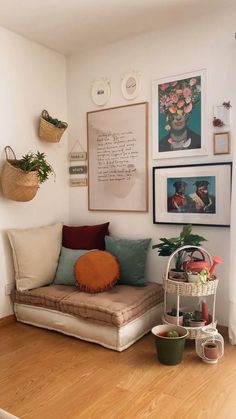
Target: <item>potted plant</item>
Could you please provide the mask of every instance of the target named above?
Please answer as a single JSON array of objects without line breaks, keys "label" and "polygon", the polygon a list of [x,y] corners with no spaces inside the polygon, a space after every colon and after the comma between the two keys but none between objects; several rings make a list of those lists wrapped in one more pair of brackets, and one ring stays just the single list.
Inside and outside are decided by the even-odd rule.
[{"label": "potted plant", "polygon": [[177,325],[177,321],[179,318],[179,325],[183,325],[183,312],[181,311],[179,311],[179,316],[177,316],[177,311],[176,307],[172,307],[172,309],[171,310],[166,312],[165,316],[165,320],[169,323]]},{"label": "potted plant", "polygon": [[188,331],[184,327],[175,325],[158,325],[153,327],[151,331],[154,337],[155,347],[156,347],[157,357],[160,363],[168,365],[175,365],[181,362],[182,360],[185,345],[185,341],[188,335]]},{"label": "potted plant", "polygon": [[183,326],[186,327],[190,327],[190,320],[191,320],[193,316],[194,308],[190,306],[183,306],[179,309],[183,312]]},{"label": "potted plant", "polygon": [[[50,174],[54,174],[54,171],[52,167],[46,160],[45,154],[38,151],[35,153],[30,152],[22,156],[22,158],[17,160],[14,152],[10,146],[6,146],[5,149],[7,159],[3,167],[1,178],[1,180],[3,195],[7,198],[16,201],[24,202],[32,200],[35,196],[39,187],[39,185],[47,180]],[[10,150],[14,158],[10,159],[7,155]]]},{"label": "potted plant", "polygon": [[41,153],[38,151],[35,153],[30,152],[22,156],[22,158],[18,161],[17,165],[22,171],[26,172],[30,172],[32,171],[37,173],[38,179],[38,180],[40,184],[44,182],[48,179],[50,174],[55,174],[53,169],[51,165],[46,161],[46,157],[45,153]]},{"label": "potted plant", "polygon": [[[158,254],[161,256],[169,256],[175,251],[181,247],[186,245],[195,246],[200,246],[202,242],[207,240],[205,238],[196,234],[192,234],[192,225],[185,225],[180,233],[179,237],[174,237],[169,239],[165,238],[160,238],[161,243],[152,246],[153,249],[158,249]],[[186,253],[192,252],[194,249],[189,248],[189,249],[181,251],[176,254],[175,261],[175,267],[174,272],[181,272],[182,270],[183,263]]]},{"label": "potted plant", "polygon": [[39,136],[41,139],[46,141],[56,143],[54,142],[59,142],[68,125],[67,123],[57,119],[50,116],[47,110],[43,109],[41,117],[40,119],[39,132]]},{"label": "potted plant", "polygon": [[202,317],[202,312],[198,310],[195,310],[193,314],[192,319],[190,321],[190,327],[201,327],[205,326],[206,320],[205,321]]}]

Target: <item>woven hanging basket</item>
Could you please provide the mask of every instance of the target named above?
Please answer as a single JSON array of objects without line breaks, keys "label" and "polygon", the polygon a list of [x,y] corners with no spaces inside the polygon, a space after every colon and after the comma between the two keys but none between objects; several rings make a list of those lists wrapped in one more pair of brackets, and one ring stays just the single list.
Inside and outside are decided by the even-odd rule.
[{"label": "woven hanging basket", "polygon": [[[26,172],[22,170],[18,167],[20,160],[17,160],[14,152],[10,146],[5,147],[6,158],[1,175],[1,182],[3,194],[6,198],[16,201],[24,202],[32,200],[35,196],[38,190],[39,186],[39,181],[37,171]],[[13,155],[15,159],[9,159],[8,154],[9,150]]]},{"label": "woven hanging basket", "polygon": [[51,123],[46,120],[49,116],[48,112],[45,110],[43,110],[42,113],[40,120],[39,131],[39,137],[43,140],[48,142],[52,142],[54,143],[59,142],[63,134],[69,125],[65,122],[62,123],[63,127],[60,128]]}]

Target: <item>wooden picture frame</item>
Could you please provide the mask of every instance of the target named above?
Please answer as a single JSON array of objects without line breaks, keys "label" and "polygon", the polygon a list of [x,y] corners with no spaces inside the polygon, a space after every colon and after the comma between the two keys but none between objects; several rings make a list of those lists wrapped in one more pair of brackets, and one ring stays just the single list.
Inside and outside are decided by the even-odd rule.
[{"label": "wooden picture frame", "polygon": [[213,134],[213,151],[214,155],[217,155],[230,154],[231,150],[231,143],[230,132],[228,131],[224,131],[226,132],[218,132]]},{"label": "wooden picture frame", "polygon": [[230,213],[232,162],[222,163],[196,164],[181,166],[169,166],[153,167],[153,224],[188,224],[227,227],[230,227]]},{"label": "wooden picture frame", "polygon": [[127,211],[148,212],[148,184],[147,161],[148,115],[148,102],[143,102],[134,104],[94,111],[87,113],[87,131],[88,153],[88,209],[91,211]]},{"label": "wooden picture frame", "polygon": [[152,85],[152,108],[153,130],[153,159],[176,158],[198,156],[207,154],[206,128],[206,69],[196,71],[178,75],[175,75],[165,78],[153,80]]}]

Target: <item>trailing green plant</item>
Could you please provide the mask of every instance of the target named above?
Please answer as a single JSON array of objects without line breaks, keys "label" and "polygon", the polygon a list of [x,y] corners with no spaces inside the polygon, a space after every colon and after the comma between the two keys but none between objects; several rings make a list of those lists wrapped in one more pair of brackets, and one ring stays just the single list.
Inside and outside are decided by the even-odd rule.
[{"label": "trailing green plant", "polygon": [[[153,249],[158,249],[158,254],[161,256],[169,256],[175,251],[181,247],[186,245],[195,246],[200,246],[203,241],[207,241],[205,238],[196,234],[192,234],[192,224],[188,225],[184,225],[182,230],[179,236],[168,239],[166,238],[160,238],[161,243],[152,246]],[[176,271],[181,271],[184,257],[187,251],[188,253],[193,251],[194,249],[188,248],[190,249],[183,250],[177,253],[175,261],[175,267]]]},{"label": "trailing green plant", "polygon": [[35,153],[30,152],[22,156],[22,157],[19,161],[18,159],[17,165],[20,169],[26,172],[35,171],[37,171],[39,182],[40,183],[41,183],[45,182],[48,178],[50,174],[54,174],[55,176],[55,173],[52,167],[46,160],[46,155],[38,151]]},{"label": "trailing green plant", "polygon": [[58,128],[67,128],[67,123],[61,121],[56,118],[52,118],[46,110],[44,110],[42,114],[43,119],[44,119],[50,123],[54,125]]}]

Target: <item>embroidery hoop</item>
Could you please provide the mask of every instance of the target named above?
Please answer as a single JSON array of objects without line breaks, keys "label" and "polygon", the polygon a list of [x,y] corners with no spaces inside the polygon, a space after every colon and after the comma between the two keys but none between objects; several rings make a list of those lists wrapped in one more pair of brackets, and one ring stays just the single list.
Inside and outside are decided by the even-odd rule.
[{"label": "embroidery hoop", "polygon": [[92,82],[91,89],[91,97],[93,101],[96,105],[101,106],[107,103],[110,97],[111,93],[110,81],[109,80],[105,78],[101,78]]},{"label": "embroidery hoop", "polygon": [[121,88],[123,96],[128,100],[131,100],[137,97],[140,92],[141,88],[141,74],[137,72],[133,71],[128,71],[130,72],[125,73],[121,81]]}]

